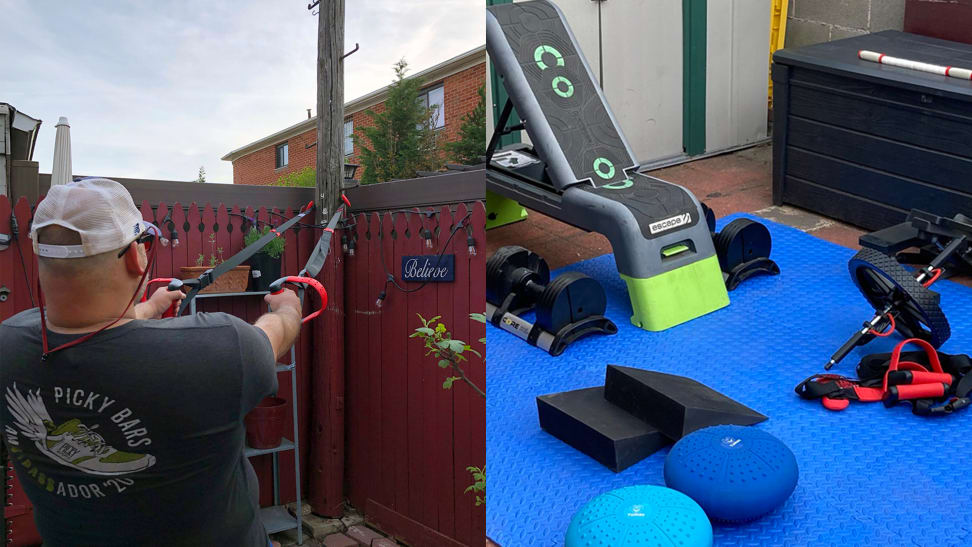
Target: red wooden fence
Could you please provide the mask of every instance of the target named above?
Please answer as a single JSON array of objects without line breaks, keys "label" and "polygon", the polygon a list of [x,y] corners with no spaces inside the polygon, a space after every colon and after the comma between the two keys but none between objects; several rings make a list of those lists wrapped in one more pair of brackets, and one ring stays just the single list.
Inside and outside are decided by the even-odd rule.
[{"label": "red wooden fence", "polygon": [[[428,319],[439,314],[456,339],[464,340],[481,353],[484,349],[478,340],[485,335],[485,326],[468,320],[469,313],[485,311],[485,211],[482,203],[436,208],[432,217],[411,213],[355,214],[350,233],[357,238],[357,255],[345,257],[346,292],[347,456],[348,494],[353,505],[364,510],[367,518],[384,530],[417,545],[482,545],[485,540],[485,506],[476,507],[474,496],[462,492],[473,482],[467,466],[485,467],[485,400],[464,384],[456,383],[450,391],[441,388],[447,373],[426,355],[421,340],[407,338],[420,325],[417,313]],[[455,254],[455,282],[431,283],[416,291],[420,284],[400,282],[401,256],[437,253]],[[472,355],[465,369],[471,379],[485,390],[485,365]],[[464,227],[448,239],[458,221],[471,227],[480,252],[470,257]],[[433,249],[424,248],[423,227],[433,232]],[[391,272],[403,288],[415,291],[406,294],[385,281]],[[387,295],[380,310],[375,303],[382,289]]]},{"label": "red wooden fence", "polygon": [[[416,545],[481,545],[485,537],[485,506],[476,507],[474,496],[462,492],[473,480],[466,466],[485,466],[485,401],[462,383],[447,391],[440,386],[447,374],[425,355],[421,341],[407,338],[418,325],[417,312],[428,318],[439,314],[457,339],[465,340],[481,353],[485,326],[468,320],[468,313],[485,311],[485,211],[482,203],[437,208],[431,216],[399,212],[360,214],[349,220],[348,236],[356,239],[356,256],[341,253],[341,234],[334,238],[327,263],[318,277],[328,290],[329,302],[323,317],[303,329],[297,345],[298,417],[300,422],[302,488],[317,514],[340,515],[346,497],[381,528]],[[181,245],[160,247],[152,277],[179,277],[179,266],[195,265],[197,255],[211,253],[209,238],[212,233],[226,258],[243,248],[243,215],[276,225],[295,211],[189,205],[142,202],[143,217],[169,233],[162,221],[170,211]],[[0,304],[0,321],[36,305],[36,263],[26,231],[31,217],[31,206],[23,198],[12,208],[20,228],[15,244],[0,253],[0,288],[10,289],[10,297]],[[412,293],[403,293],[386,284],[387,270],[399,278],[401,256],[439,253],[455,254],[455,282],[428,285]],[[315,228],[288,230],[282,262],[283,274],[296,273],[303,265],[321,233]],[[224,311],[253,322],[265,309],[259,295],[197,300],[199,311]],[[261,505],[272,504],[270,455],[251,459],[261,482]],[[284,453],[280,459],[281,502],[294,501],[293,459]],[[6,518],[19,517],[20,530],[30,520],[29,503],[18,498],[16,506],[7,505]],[[468,254],[465,227],[448,239],[458,221],[471,227],[480,252],[474,257]],[[5,196],[0,196],[0,233],[10,234],[11,205]],[[474,357],[465,369],[472,380],[485,389],[485,369]],[[279,394],[287,400],[291,395],[290,374],[280,374]],[[433,231],[433,250],[426,249],[420,234],[424,227]],[[374,304],[383,288],[388,294],[379,310]],[[418,284],[398,282],[406,288],[416,288]]]},{"label": "red wooden fence", "polygon": [[[309,327],[304,327],[297,345],[298,411],[301,440],[302,489],[305,495],[322,507],[339,506],[343,498],[343,422],[320,422],[312,419],[311,408],[323,403],[316,400],[331,395],[343,396],[343,389],[322,394],[312,387],[312,377],[328,375],[327,369],[342,369],[343,357],[324,344]],[[210,255],[209,235],[216,234],[215,243],[226,259],[243,247],[245,216],[277,225],[294,214],[292,210],[271,210],[207,205],[203,206],[159,203],[155,207],[144,201],[140,208],[145,219],[158,225],[169,235],[162,221],[170,211],[181,245],[159,247],[151,277],[179,277],[181,266],[195,265],[198,254]],[[36,305],[36,262],[27,230],[31,216],[31,206],[22,198],[13,208],[19,229],[15,244],[0,253],[0,291],[6,286],[11,295],[0,306],[0,321]],[[323,319],[315,322],[315,331],[325,331],[334,323],[343,324],[342,261],[339,238],[335,238],[328,261],[320,276],[331,297]],[[299,227],[284,234],[287,242],[282,258],[282,273],[295,275],[306,261],[320,234],[320,230]],[[251,322],[266,310],[261,296],[236,296],[197,300],[197,310],[227,312]],[[272,458],[266,455],[250,459],[261,483],[261,505],[272,505]],[[294,461],[291,453],[284,453],[279,457],[281,502],[295,501]],[[6,196],[0,196],[0,233],[10,234],[11,206]],[[282,372],[278,376],[280,397],[291,400],[291,376]],[[321,434],[325,430],[338,432],[338,450],[324,450],[319,444],[330,436]],[[307,473],[308,455],[317,453],[315,468],[326,466],[329,474]],[[21,505],[28,502],[24,499],[13,509],[8,504],[7,517],[16,517],[13,513],[30,514]],[[293,431],[292,419],[289,415],[284,431]],[[330,504],[323,502],[327,493],[331,496]],[[336,467],[328,461],[331,457],[338,460]]]}]

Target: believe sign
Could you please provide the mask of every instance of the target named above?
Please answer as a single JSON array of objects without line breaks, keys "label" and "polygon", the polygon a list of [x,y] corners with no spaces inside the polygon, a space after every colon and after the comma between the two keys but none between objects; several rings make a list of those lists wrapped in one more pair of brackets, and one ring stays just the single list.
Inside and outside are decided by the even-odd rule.
[{"label": "believe sign", "polygon": [[401,266],[401,277],[403,281],[418,282],[453,282],[455,267],[454,254],[440,255],[403,256]]}]

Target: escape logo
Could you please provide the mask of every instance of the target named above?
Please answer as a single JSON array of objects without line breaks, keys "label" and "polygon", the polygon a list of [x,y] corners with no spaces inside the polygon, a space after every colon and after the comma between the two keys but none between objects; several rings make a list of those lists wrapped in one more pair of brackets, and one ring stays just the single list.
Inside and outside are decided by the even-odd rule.
[{"label": "escape logo", "polygon": [[649,224],[650,233],[654,234],[669,230],[687,224],[691,222],[691,217],[690,213],[685,213],[680,215]]},{"label": "escape logo", "polygon": [[[102,488],[109,493],[123,491],[135,483],[132,479],[108,479],[101,482],[82,485],[65,483],[39,470],[37,465],[25,451],[22,442],[32,442],[40,453],[59,465],[78,470],[86,474],[105,476],[121,476],[146,469],[157,463],[153,455],[122,451],[109,444],[97,431],[99,424],[84,423],[76,417],[57,424],[49,413],[40,392],[27,390],[26,397],[15,385],[6,389],[6,401],[15,426],[5,425],[5,439],[12,455],[22,466],[25,472],[47,490],[68,497],[103,497]],[[145,427],[140,427],[141,420],[133,418],[130,408],[114,409],[116,401],[104,395],[73,388],[54,387],[54,403],[60,406],[75,407],[106,416],[125,438],[127,447],[149,446],[152,442]]]}]

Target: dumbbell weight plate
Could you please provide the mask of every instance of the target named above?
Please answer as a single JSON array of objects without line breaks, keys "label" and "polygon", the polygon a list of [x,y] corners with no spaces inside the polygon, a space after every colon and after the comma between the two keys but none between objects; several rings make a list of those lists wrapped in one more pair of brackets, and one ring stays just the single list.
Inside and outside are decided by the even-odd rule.
[{"label": "dumbbell weight plate", "polygon": [[748,219],[741,218],[732,221],[727,225],[715,236],[714,241],[722,272],[731,272],[737,265],[759,258],[769,258],[772,246],[770,233],[764,225]]},{"label": "dumbbell weight plate", "polygon": [[[549,267],[543,258],[529,250],[519,246],[504,246],[496,251],[488,260],[486,266],[486,295],[487,301],[496,306],[501,306],[509,295],[515,289],[512,274],[517,268],[526,268],[536,273],[538,278],[536,282],[545,285],[549,283],[550,277]],[[521,293],[509,307],[510,311],[531,307],[532,302]]]},{"label": "dumbbell weight plate", "polygon": [[603,315],[606,308],[606,295],[600,283],[586,275],[578,272],[567,272],[558,276],[547,285],[536,304],[536,324],[547,332],[556,333],[568,324],[577,322],[593,315]]}]

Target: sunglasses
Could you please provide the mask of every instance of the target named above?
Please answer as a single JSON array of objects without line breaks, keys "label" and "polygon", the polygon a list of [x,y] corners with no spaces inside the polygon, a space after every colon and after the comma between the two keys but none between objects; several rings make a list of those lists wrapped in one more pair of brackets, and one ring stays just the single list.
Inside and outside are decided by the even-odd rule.
[{"label": "sunglasses", "polygon": [[[145,246],[146,253],[151,252],[156,240],[156,234],[151,231],[145,231],[135,239],[135,242]],[[130,247],[128,245],[120,250],[117,256],[119,259],[123,257]]]}]

